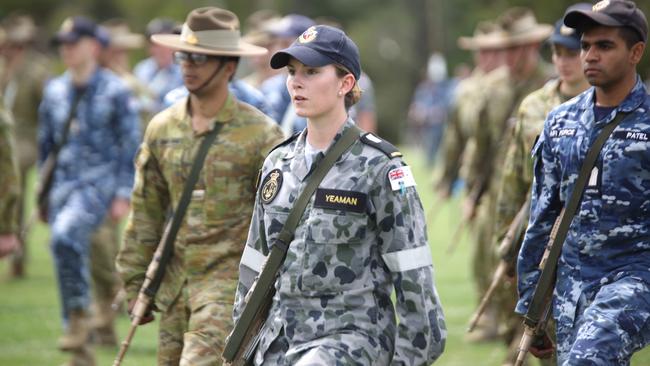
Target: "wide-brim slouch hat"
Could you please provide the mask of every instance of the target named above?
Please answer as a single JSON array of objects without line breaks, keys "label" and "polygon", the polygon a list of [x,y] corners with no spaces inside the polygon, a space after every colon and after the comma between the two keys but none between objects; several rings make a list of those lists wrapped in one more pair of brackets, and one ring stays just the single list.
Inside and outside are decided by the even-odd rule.
[{"label": "wide-brim slouch hat", "polygon": [[477,24],[472,37],[463,36],[459,37],[457,41],[459,48],[466,50],[496,49],[505,47],[507,44],[507,34],[497,23],[490,21],[482,21]]},{"label": "wide-brim slouch hat", "polygon": [[550,37],[554,30],[554,25],[538,23],[534,13],[530,9],[522,7],[515,7],[509,9],[500,17],[498,21],[500,25],[505,31],[507,35],[507,46],[512,47],[541,42]]},{"label": "wide-brim slouch hat", "polygon": [[253,45],[242,40],[239,20],[235,14],[227,10],[214,7],[205,7],[191,11],[182,27],[181,35],[169,34],[157,34],[151,36],[151,42],[176,50],[209,55],[224,56],[252,56],[264,54],[268,52],[266,48]]}]

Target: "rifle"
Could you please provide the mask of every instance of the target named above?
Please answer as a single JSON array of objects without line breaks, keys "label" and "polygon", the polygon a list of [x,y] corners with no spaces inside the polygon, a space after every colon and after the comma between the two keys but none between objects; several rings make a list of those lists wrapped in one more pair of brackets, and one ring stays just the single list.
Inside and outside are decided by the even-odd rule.
[{"label": "rifle", "polygon": [[[548,292],[545,297],[540,319],[536,321],[524,322],[524,333],[519,344],[517,357],[515,362],[515,366],[522,366],[525,360],[527,354],[534,340],[544,333],[549,319],[552,300],[551,302],[552,292]],[[556,238],[563,217],[565,213],[565,209],[562,209],[552,228],[549,238],[548,244],[538,267],[543,270],[549,257],[552,245]]]},{"label": "rifle", "polygon": [[114,361],[113,366],[119,366],[121,363],[128,349],[142,318],[146,315],[150,308],[154,297],[161,284],[165,268],[167,263],[172,256],[164,253],[171,250],[165,248],[168,240],[171,229],[172,219],[167,224],[165,230],[154,254],[153,259],[150,263],[145,274],[145,280],[138,294],[136,302],[131,313],[131,325],[126,338],[122,343],[117,356]]},{"label": "rifle", "polygon": [[497,287],[500,285],[503,278],[510,268],[517,251],[515,250],[518,245],[520,237],[530,209],[530,197],[524,203],[509,226],[505,236],[500,244],[498,249],[501,259],[499,264],[493,275],[491,284],[481,300],[479,305],[476,311],[472,317],[467,332],[472,332],[476,326],[481,316],[485,310]]},{"label": "rifle", "polygon": [[463,211],[463,216],[462,220],[456,228],[452,236],[450,244],[448,245],[446,253],[451,254],[455,251],[462,237],[462,233],[464,233],[464,229],[466,225],[473,221],[476,214],[476,209],[478,205],[478,202],[485,191],[487,187],[486,181],[490,178],[486,177],[481,183],[474,187],[470,193],[467,200],[472,203],[471,209],[469,213]]}]

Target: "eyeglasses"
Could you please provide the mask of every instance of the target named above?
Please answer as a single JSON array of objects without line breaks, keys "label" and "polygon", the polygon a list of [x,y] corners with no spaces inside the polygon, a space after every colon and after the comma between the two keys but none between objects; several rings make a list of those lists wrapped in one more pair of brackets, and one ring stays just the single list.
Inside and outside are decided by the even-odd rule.
[{"label": "eyeglasses", "polygon": [[199,66],[205,64],[206,62],[215,57],[203,54],[186,52],[180,51],[175,51],[174,54],[174,59],[175,63],[180,64],[185,61],[189,62],[194,65]]}]

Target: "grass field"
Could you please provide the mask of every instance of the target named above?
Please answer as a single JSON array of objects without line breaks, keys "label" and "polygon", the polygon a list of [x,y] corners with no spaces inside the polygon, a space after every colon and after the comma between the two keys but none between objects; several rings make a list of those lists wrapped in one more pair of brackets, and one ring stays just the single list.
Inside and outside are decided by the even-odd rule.
[{"label": "grass field", "polygon": [[[37,225],[28,237],[30,257],[26,280],[10,280],[7,275],[9,268],[7,261],[0,262],[0,366],[60,365],[68,357],[56,349],[56,341],[61,332],[58,297],[52,261],[48,248],[48,231],[44,225]],[[444,254],[458,223],[459,211],[459,199],[438,205],[434,210],[429,210],[435,202],[431,193],[430,173],[425,170],[421,156],[416,151],[406,151],[406,161],[412,165],[421,197],[427,213],[438,211],[429,224],[429,237],[436,273],[436,283],[443,305],[449,334],[445,352],[436,364],[445,366],[500,365],[505,353],[504,347],[499,342],[484,344],[469,344],[464,341],[466,325],[477,301],[470,278],[469,261],[471,251],[468,235],[464,235],[455,252],[451,255]],[[122,365],[129,366],[155,365],[157,328],[154,323],[138,329],[133,343]],[[99,366],[111,365],[118,349],[97,349]],[[650,346],[634,357],[632,365],[639,366],[650,365]],[[125,337],[128,327],[128,318],[122,315],[118,322],[119,337]]]}]

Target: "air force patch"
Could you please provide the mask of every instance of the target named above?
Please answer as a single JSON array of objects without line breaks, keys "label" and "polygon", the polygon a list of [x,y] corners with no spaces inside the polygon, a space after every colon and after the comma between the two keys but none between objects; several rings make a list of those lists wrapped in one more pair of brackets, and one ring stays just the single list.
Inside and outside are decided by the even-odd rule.
[{"label": "air force patch", "polygon": [[268,204],[272,202],[277,195],[282,185],[283,179],[282,173],[280,169],[274,169],[265,177],[262,183],[261,194],[261,199],[264,204]]}]

